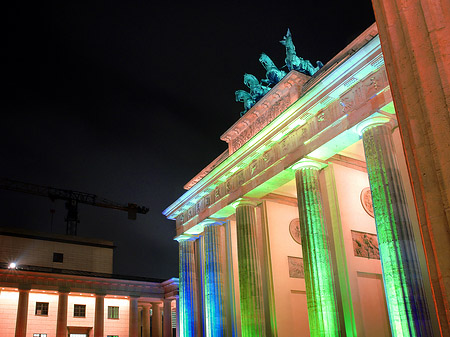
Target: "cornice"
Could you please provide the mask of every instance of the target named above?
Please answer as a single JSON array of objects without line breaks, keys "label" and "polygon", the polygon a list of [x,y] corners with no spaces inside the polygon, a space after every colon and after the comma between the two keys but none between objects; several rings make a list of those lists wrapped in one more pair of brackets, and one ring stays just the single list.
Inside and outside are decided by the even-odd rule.
[{"label": "cornice", "polygon": [[[384,70],[379,70],[383,65],[383,60],[380,45],[378,38],[372,38],[362,46],[347,59],[331,71],[326,71],[314,78],[315,85],[311,87],[307,81],[304,85],[309,89],[303,92],[302,96],[222,162],[163,212],[170,219],[177,218],[177,226],[190,222],[189,228],[215,213],[208,211],[218,204],[224,205],[224,201],[235,200],[243,196],[241,186],[247,181],[245,177],[252,177],[259,172],[263,172],[257,161],[268,156],[266,162],[272,160],[269,149],[277,144],[281,145],[281,151],[285,150],[286,139],[291,135],[307,132],[313,138],[305,140],[305,144],[314,140],[314,132],[320,135],[320,128],[326,127],[327,123],[322,123],[332,116],[353,111],[362,99],[371,99],[370,95],[375,96],[388,85]],[[383,75],[376,78],[368,75],[377,72]],[[343,120],[337,120],[327,126],[329,128]],[[310,120],[314,121],[312,125],[305,126]],[[351,89],[359,83],[358,89]],[[364,98],[354,96],[364,94]],[[181,235],[184,231],[177,231]]]}]

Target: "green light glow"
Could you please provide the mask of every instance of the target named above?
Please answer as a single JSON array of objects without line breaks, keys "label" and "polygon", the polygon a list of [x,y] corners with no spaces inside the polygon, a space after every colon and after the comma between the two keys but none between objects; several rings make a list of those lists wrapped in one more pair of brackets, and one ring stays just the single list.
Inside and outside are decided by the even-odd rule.
[{"label": "green light glow", "polygon": [[222,285],[223,281],[222,268],[220,259],[220,255],[222,244],[220,240],[220,228],[218,223],[213,223],[205,226],[204,237],[205,246],[204,247],[205,264],[204,268],[205,272],[204,276],[205,278],[204,287],[205,305],[206,337],[220,337],[224,336],[224,316],[223,303],[224,299]]},{"label": "green light glow", "polygon": [[261,269],[256,240],[256,218],[254,205],[242,202],[236,207],[238,261],[240,298],[241,332],[241,337],[264,337],[265,333],[264,312],[262,290]]},{"label": "green light glow", "polygon": [[389,126],[377,124],[366,128],[363,132],[363,140],[374,210],[387,303],[392,332],[392,336],[432,336],[430,318],[425,297],[422,278],[410,220],[408,214],[406,200],[394,153]]},{"label": "green light glow", "polygon": [[[173,220],[184,208],[177,209],[181,205],[188,205],[197,194],[205,188],[223,181],[220,177],[227,174],[237,163],[241,163],[250,156],[255,155],[256,151],[267,137],[275,137],[283,128],[287,127],[289,131],[304,124],[319,111],[329,105],[334,99],[327,101],[326,104],[318,103],[310,106],[315,97],[322,95],[330,88],[341,82],[344,77],[354,69],[359,67],[363,63],[367,63],[366,55],[377,52],[381,53],[379,37],[375,37],[347,60],[318,82],[311,82],[312,87],[305,88],[306,92],[301,97],[255,135],[241,147],[222,162],[175,202],[163,211],[164,215]],[[299,111],[307,117],[298,117]],[[375,69],[380,67],[384,64],[380,62]],[[369,67],[373,70],[372,66]]]},{"label": "green light glow", "polygon": [[340,336],[340,329],[336,304],[336,299],[329,253],[326,230],[324,220],[318,180],[319,169],[315,166],[306,166],[300,168],[296,173],[297,190],[303,258],[304,262],[305,278],[309,323],[311,336],[321,336],[325,337],[332,336]]}]

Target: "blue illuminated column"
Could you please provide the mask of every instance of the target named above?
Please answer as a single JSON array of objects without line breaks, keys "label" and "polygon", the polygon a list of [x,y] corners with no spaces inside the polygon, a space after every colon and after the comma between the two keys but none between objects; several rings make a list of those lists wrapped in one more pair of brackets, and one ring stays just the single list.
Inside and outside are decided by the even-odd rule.
[{"label": "blue illuminated column", "polygon": [[207,337],[219,337],[226,336],[226,322],[224,288],[224,270],[223,251],[224,247],[222,222],[218,222],[214,220],[206,220],[204,230],[204,284],[205,292],[204,296],[205,300],[206,331]]},{"label": "blue illuminated column", "polygon": [[394,336],[432,336],[430,317],[425,296],[422,276],[410,218],[408,212],[406,198],[395,155],[395,151],[392,140],[392,127],[388,118],[384,117],[376,117],[364,121],[358,125],[358,132],[362,135],[368,174],[372,195],[373,204],[386,296],[392,334]]},{"label": "blue illuminated column", "polygon": [[180,336],[185,337],[197,337],[201,336],[201,324],[199,314],[199,290],[197,272],[197,266],[195,238],[178,238],[179,244],[179,309],[180,331]]},{"label": "blue illuminated column", "polygon": [[265,336],[265,320],[262,290],[262,284],[260,260],[257,244],[255,203],[247,200],[240,200],[236,208],[237,247],[238,253],[239,286],[240,292],[240,305],[241,327],[242,337],[254,337]]},{"label": "blue illuminated column", "polygon": [[336,337],[340,336],[340,327],[339,323],[335,289],[333,282],[333,278],[329,247],[326,228],[322,206],[321,195],[319,185],[319,173],[321,165],[314,161],[304,160],[292,167],[295,169],[299,217],[300,221],[301,238],[307,299],[308,315],[311,336]]}]

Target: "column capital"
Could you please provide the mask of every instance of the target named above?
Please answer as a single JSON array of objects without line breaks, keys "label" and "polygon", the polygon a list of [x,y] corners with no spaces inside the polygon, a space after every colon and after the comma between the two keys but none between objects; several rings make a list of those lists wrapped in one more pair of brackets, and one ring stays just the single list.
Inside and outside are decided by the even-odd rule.
[{"label": "column capital", "polygon": [[320,170],[326,166],[327,165],[323,162],[322,161],[309,158],[304,158],[292,166],[292,169],[295,171],[301,169],[307,169],[305,168],[311,169],[315,169]]},{"label": "column capital", "polygon": [[174,238],[174,240],[180,242],[178,243],[185,241],[194,241],[199,238],[199,235],[183,234],[181,234]]},{"label": "column capital", "polygon": [[162,303],[160,302],[151,302],[151,304],[152,308],[158,306],[158,307],[161,306]]},{"label": "column capital", "polygon": [[241,198],[232,203],[232,205],[235,209],[236,208],[240,206],[251,206],[255,207],[259,204],[258,203],[256,199],[242,198]]},{"label": "column capital", "polygon": [[208,226],[213,225],[219,225],[217,226],[224,225],[226,223],[226,219],[216,218],[208,218],[204,220],[203,220],[201,224],[205,227]]},{"label": "column capital", "polygon": [[24,284],[19,284],[18,288],[19,292],[29,292],[31,289],[31,285],[27,283],[22,283]]},{"label": "column capital", "polygon": [[358,135],[361,136],[365,133],[364,132],[370,128],[382,125],[390,125],[392,129],[396,125],[396,121],[392,118],[382,115],[378,115],[380,116],[372,116],[362,121],[356,125],[355,130]]},{"label": "column capital", "polygon": [[66,294],[70,293],[71,289],[70,291],[70,288],[66,287],[61,287],[58,289],[58,293],[61,294]]}]

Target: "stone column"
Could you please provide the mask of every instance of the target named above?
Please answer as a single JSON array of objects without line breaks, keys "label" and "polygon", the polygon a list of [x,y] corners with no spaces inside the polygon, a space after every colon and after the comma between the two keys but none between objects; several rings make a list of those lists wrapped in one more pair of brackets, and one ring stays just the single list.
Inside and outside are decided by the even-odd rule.
[{"label": "stone column", "polygon": [[143,315],[143,307],[139,306],[138,307],[138,335],[139,337],[143,337],[143,319],[142,321]]},{"label": "stone column", "polygon": [[161,330],[161,322],[162,324],[161,316],[160,303],[154,302],[150,304],[152,304],[152,337],[162,337]]},{"label": "stone column", "polygon": [[198,284],[195,245],[195,239],[190,238],[188,239],[179,239],[179,271],[180,275],[179,280],[179,316],[180,326],[179,335],[185,337],[197,337],[201,336],[201,324],[199,314],[200,312],[198,291],[200,291]]},{"label": "stone column", "polygon": [[16,325],[15,337],[26,337],[27,325],[28,308],[29,296],[30,288],[27,286],[19,286],[19,295],[17,312]]},{"label": "stone column", "polygon": [[441,333],[445,336],[450,336],[450,259],[449,255],[450,237],[450,90],[450,2],[446,0],[372,0],[385,62],[408,166],[427,261],[427,265],[433,290],[434,299],[440,322]]},{"label": "stone column", "polygon": [[259,253],[257,245],[255,203],[247,200],[240,200],[236,208],[237,245],[240,295],[240,304],[241,326],[242,336],[265,336],[265,320],[262,287],[261,270]]},{"label": "stone column", "polygon": [[142,308],[142,337],[150,337],[150,305],[148,304],[144,304]]},{"label": "stone column", "polygon": [[164,299],[164,304],[163,311],[164,309],[163,322],[163,337],[172,337],[172,313],[171,306],[172,300],[168,299]]},{"label": "stone column", "polygon": [[180,331],[180,317],[179,302],[179,298],[177,295],[176,300],[176,337],[180,337],[181,336]]},{"label": "stone column", "polygon": [[68,293],[69,291],[64,290],[60,290],[59,293],[58,307],[57,316],[57,320],[56,337],[67,337],[67,321],[68,299]]},{"label": "stone column", "polygon": [[311,336],[340,336],[340,325],[339,323],[335,289],[333,282],[332,270],[327,232],[324,218],[321,193],[319,186],[319,173],[321,166],[319,163],[308,160],[304,160],[294,166],[295,170],[298,206],[302,246],[307,302],[310,333]]},{"label": "stone column", "polygon": [[104,301],[105,295],[103,294],[96,294],[95,308],[94,329],[94,337],[103,337],[104,331]]},{"label": "stone column", "polygon": [[392,336],[432,336],[432,331],[429,313],[425,296],[423,283],[416,246],[407,207],[406,198],[395,155],[391,133],[392,126],[384,123],[390,122],[388,118],[380,117],[361,122],[359,129],[362,134],[367,167],[372,196],[375,219],[389,315],[391,324]]},{"label": "stone column", "polygon": [[129,337],[138,337],[139,332],[138,321],[138,297],[130,296],[129,305]]},{"label": "stone column", "polygon": [[223,268],[222,249],[222,223],[212,220],[206,220],[206,224],[204,228],[204,252],[205,256],[204,269],[204,277],[206,320],[206,326],[209,333],[208,336],[215,337],[220,337],[226,335],[226,319],[224,301],[225,299],[223,294],[224,288]]}]

